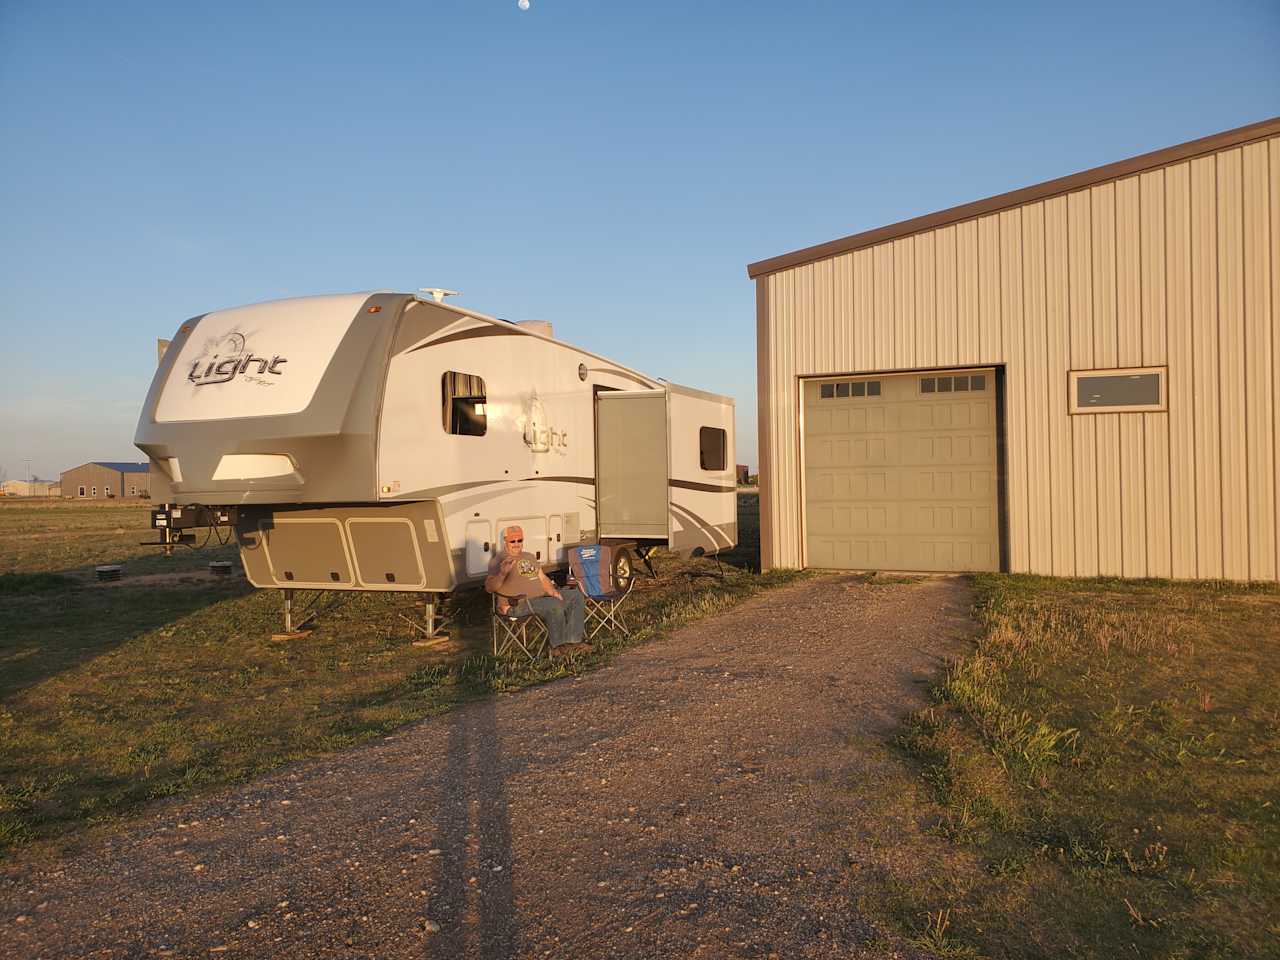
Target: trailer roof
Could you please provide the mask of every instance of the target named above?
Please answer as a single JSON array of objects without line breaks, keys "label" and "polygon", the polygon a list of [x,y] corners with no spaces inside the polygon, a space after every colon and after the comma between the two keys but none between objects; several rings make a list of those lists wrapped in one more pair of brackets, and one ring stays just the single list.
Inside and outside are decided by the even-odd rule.
[{"label": "trailer roof", "polygon": [[484,314],[447,302],[439,302],[429,297],[414,294],[415,299],[428,305],[445,309],[464,317],[499,326],[512,332],[569,347],[592,358],[611,364],[619,371],[628,374],[634,379],[650,387],[665,387],[666,382],[619,363],[614,360],[553,336],[549,337],[517,323]]}]

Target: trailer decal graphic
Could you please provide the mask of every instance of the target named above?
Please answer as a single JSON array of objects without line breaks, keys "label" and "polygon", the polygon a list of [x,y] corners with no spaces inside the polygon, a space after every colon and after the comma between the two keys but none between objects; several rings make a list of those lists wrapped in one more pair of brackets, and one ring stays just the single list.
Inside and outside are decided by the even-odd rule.
[{"label": "trailer decal graphic", "polygon": [[[274,354],[270,359],[258,356],[248,349],[247,336],[243,333],[233,330],[219,337],[213,337],[207,340],[201,353],[193,362],[187,378],[193,385],[200,386],[229,382],[239,376],[245,376],[246,380],[265,386],[273,386],[272,381],[263,378],[268,374],[280,376],[285,372],[278,368],[288,362],[287,358]],[[256,365],[255,374],[249,373],[250,367]]]}]

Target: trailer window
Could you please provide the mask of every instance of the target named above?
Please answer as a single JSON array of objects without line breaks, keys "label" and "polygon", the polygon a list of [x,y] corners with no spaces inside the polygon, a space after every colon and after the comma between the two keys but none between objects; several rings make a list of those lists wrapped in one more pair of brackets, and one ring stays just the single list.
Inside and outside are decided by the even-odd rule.
[{"label": "trailer window", "polygon": [[727,459],[727,435],[724,429],[706,426],[702,426],[699,432],[700,468],[709,471],[718,471],[726,469]]},{"label": "trailer window", "polygon": [[484,380],[478,376],[450,371],[442,375],[442,409],[444,429],[448,434],[469,436],[484,436],[487,428],[486,391]]}]

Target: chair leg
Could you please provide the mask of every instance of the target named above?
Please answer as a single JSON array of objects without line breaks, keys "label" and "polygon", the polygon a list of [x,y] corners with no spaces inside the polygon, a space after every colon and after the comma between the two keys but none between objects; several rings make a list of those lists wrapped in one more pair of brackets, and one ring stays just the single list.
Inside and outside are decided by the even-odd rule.
[{"label": "chair leg", "polygon": [[623,615],[620,601],[596,601],[588,608],[587,615],[588,626],[587,639],[592,641],[601,631],[611,630],[625,637],[630,637],[630,629]]},{"label": "chair leg", "polygon": [[493,623],[493,648],[495,657],[508,657],[518,651],[531,661],[536,660],[543,650],[547,637],[547,629],[541,619],[535,616],[511,622],[495,616]]}]

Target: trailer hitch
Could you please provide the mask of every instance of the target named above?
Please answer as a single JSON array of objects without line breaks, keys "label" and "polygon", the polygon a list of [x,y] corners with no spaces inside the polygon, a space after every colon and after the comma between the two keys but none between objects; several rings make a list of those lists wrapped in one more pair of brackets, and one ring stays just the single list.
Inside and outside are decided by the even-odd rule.
[{"label": "trailer hitch", "polygon": [[174,545],[193,545],[196,538],[195,534],[187,531],[197,528],[209,528],[211,535],[214,528],[235,526],[236,520],[236,508],[218,508],[199,505],[182,505],[164,504],[151,511],[150,526],[160,532],[160,541],[142,543],[162,547],[166,556],[172,556]]}]

